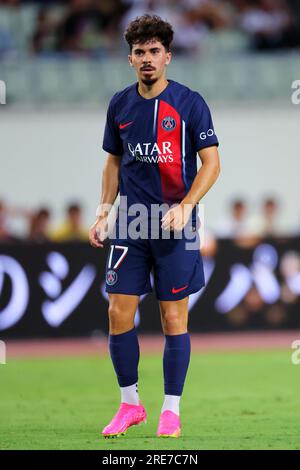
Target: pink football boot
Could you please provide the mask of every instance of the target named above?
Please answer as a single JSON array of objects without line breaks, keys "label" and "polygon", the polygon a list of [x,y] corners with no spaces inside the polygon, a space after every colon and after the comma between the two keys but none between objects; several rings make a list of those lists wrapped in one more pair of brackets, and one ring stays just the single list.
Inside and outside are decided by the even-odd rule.
[{"label": "pink football boot", "polygon": [[133,405],[125,403],[121,403],[120,407],[118,411],[110,423],[103,429],[102,434],[105,437],[117,437],[125,434],[127,429],[133,425],[137,425],[141,423],[146,423],[146,412],[140,401],[140,405]]},{"label": "pink football boot", "polygon": [[165,410],[160,416],[159,424],[157,434],[158,437],[175,437],[175,438],[179,437],[181,433],[180,420],[179,416],[173,412],[169,410]]}]

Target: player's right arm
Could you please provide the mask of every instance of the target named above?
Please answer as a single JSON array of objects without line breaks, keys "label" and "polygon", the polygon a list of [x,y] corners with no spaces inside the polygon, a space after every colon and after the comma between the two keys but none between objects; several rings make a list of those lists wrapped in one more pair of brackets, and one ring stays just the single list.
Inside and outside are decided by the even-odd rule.
[{"label": "player's right arm", "polygon": [[92,246],[96,248],[99,247],[104,247],[103,242],[107,235],[107,221],[110,210],[119,192],[119,175],[123,152],[123,143],[120,136],[118,124],[117,111],[117,105],[119,93],[116,93],[111,100],[108,108],[102,148],[108,154],[102,175],[102,186],[100,202],[97,211],[97,218],[95,222],[91,227],[89,233],[89,239]]},{"label": "player's right arm", "polygon": [[108,154],[102,175],[102,186],[100,202],[97,218],[93,225],[90,227],[89,234],[89,240],[91,245],[96,248],[104,246],[103,242],[107,235],[107,219],[111,208],[117,197],[119,190],[119,176],[121,160],[120,156],[109,153]]}]

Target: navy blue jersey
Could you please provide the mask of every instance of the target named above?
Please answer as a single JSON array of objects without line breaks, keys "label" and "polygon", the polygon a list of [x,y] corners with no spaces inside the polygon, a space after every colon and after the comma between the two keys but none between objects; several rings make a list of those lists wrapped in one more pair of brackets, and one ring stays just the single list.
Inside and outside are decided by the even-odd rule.
[{"label": "navy blue jersey", "polygon": [[181,202],[189,190],[197,172],[197,152],[202,149],[214,145],[218,145],[209,108],[200,94],[172,80],[168,80],[168,84],[161,94],[151,99],[143,98],[138,92],[138,83],[134,84],[115,94],[109,104],[103,144],[103,149],[107,152],[121,157],[121,162],[119,187],[120,195],[127,196],[127,206],[137,203],[144,203],[149,210],[152,204],[172,204]]}]

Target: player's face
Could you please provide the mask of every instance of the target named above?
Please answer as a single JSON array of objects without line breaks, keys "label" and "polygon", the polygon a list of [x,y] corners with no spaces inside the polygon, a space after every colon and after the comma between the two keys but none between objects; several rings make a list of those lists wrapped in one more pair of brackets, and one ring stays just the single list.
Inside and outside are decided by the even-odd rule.
[{"label": "player's face", "polygon": [[134,67],[136,71],[138,79],[146,85],[152,85],[165,75],[165,67],[171,62],[171,52],[167,52],[165,48],[160,41],[154,39],[143,44],[138,43],[133,46],[131,54],[128,57],[130,65]]}]

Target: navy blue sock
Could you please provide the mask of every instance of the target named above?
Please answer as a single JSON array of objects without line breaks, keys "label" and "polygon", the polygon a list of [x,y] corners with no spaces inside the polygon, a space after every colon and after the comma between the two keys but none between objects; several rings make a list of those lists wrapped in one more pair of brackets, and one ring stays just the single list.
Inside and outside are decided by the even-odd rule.
[{"label": "navy blue sock", "polygon": [[181,396],[189,364],[191,347],[189,333],[185,333],[178,335],[165,335],[166,340],[165,345],[163,361],[164,379],[164,390],[166,395],[174,395]]},{"label": "navy blue sock", "polygon": [[135,327],[131,330],[121,334],[113,335],[109,335],[109,348],[111,357],[120,387],[126,387],[138,382],[138,378],[139,348],[138,340]]}]

